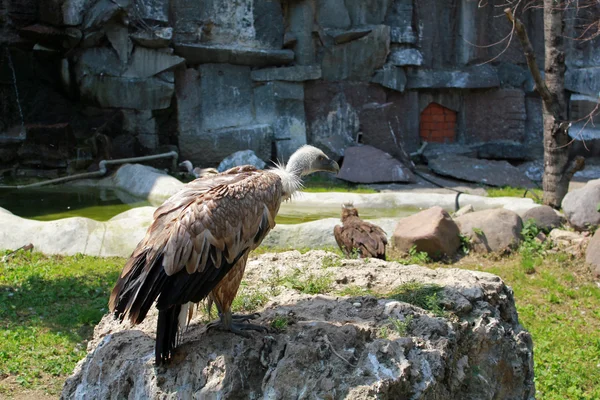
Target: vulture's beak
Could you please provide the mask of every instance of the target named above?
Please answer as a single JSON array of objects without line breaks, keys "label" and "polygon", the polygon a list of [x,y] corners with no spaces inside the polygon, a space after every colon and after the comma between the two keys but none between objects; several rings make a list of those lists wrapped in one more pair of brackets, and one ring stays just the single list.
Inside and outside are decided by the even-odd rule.
[{"label": "vulture's beak", "polygon": [[340,168],[337,162],[333,160],[330,159],[326,159],[322,161],[322,171],[330,172],[334,174],[337,174],[340,170]]}]

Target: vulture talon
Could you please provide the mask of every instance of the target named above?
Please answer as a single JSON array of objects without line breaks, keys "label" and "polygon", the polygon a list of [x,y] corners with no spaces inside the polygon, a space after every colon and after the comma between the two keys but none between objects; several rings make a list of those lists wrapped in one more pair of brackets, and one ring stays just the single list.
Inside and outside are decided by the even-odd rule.
[{"label": "vulture talon", "polygon": [[233,321],[237,323],[242,322],[248,322],[248,321],[256,319],[260,317],[260,313],[254,313],[252,314],[247,314],[249,315],[241,314],[234,314],[231,316],[232,320]]}]

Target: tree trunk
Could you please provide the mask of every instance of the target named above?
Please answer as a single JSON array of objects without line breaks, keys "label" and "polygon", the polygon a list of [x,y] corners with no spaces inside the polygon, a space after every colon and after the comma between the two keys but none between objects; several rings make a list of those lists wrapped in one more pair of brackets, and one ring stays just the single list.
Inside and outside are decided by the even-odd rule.
[{"label": "tree trunk", "polygon": [[562,10],[558,9],[556,0],[544,0],[545,65],[545,84],[552,98],[552,103],[543,102],[544,152],[543,203],[556,208],[560,207],[562,198],[566,195],[571,175],[567,180],[569,159],[569,143],[570,139],[568,132],[567,98],[564,86],[565,62],[564,39],[564,28]]}]

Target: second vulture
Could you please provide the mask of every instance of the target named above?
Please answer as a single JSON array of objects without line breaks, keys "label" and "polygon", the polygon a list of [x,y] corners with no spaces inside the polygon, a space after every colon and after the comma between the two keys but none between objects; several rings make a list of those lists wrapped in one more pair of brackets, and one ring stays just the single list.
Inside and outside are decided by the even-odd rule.
[{"label": "second vulture", "polygon": [[334,228],[334,236],[338,245],[348,258],[356,254],[362,258],[373,258],[386,259],[385,250],[387,243],[387,237],[385,231],[379,227],[371,223],[364,221],[359,217],[357,209],[350,203],[342,205],[342,214],[341,219],[343,226],[336,225]]},{"label": "second vulture", "polygon": [[194,180],[160,206],[153,215],[153,222],[125,265],[111,294],[109,303],[110,309],[121,320],[127,318],[134,324],[141,324],[154,302],[159,311],[157,326],[155,355],[156,365],[171,360],[179,335],[186,322],[190,306],[208,297],[217,305],[220,320],[210,325],[242,334],[248,329],[267,330],[261,326],[244,322],[257,316],[232,315],[230,307],[241,282],[249,252],[258,247],[267,234],[275,225],[275,219],[282,201],[289,199],[301,186],[301,177],[317,171],[339,172],[339,165],[313,146],[303,146],[291,156],[287,165],[261,171],[251,166],[236,167],[222,173]]}]

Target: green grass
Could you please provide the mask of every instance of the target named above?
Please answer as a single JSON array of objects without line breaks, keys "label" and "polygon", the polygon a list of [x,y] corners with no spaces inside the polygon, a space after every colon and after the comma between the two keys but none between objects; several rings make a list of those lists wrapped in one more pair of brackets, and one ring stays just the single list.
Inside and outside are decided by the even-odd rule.
[{"label": "green grass", "polygon": [[489,198],[490,197],[526,197],[531,198],[537,203],[541,203],[543,196],[543,191],[540,189],[528,189],[524,188],[516,187],[505,186],[500,188],[485,188]]},{"label": "green grass", "polygon": [[[86,343],[92,335],[93,327],[107,310],[108,295],[125,260],[117,258],[98,258],[86,256],[57,257],[19,252],[6,263],[0,263],[0,397],[17,395],[25,390],[39,390],[55,396],[60,392],[63,382],[86,352]],[[561,253],[553,253],[544,248],[535,248],[532,240],[526,239],[519,251],[505,258],[485,257],[468,255],[450,267],[481,270],[498,275],[513,288],[520,321],[533,336],[537,399],[600,399],[600,291],[583,261]],[[336,260],[331,258],[323,260],[321,275],[313,275],[299,270],[288,276],[273,275],[272,280],[257,289],[244,283],[233,307],[240,311],[253,311],[262,306],[284,285],[308,294],[331,293],[332,281],[326,268],[337,266]],[[445,313],[440,304],[442,287],[409,282],[384,295],[422,307],[437,315]],[[410,334],[410,321],[390,321],[378,333],[379,338],[403,333]],[[352,284],[335,294],[350,296],[375,295],[372,291]],[[285,330],[289,321],[277,318],[270,322],[274,329]],[[428,267],[447,268],[447,264],[429,262]]]},{"label": "green grass", "polygon": [[377,191],[364,185],[358,185],[338,180],[333,180],[329,177],[318,173],[305,177],[303,180],[303,187],[302,191],[309,192],[340,192],[363,193],[367,194],[370,193],[377,193]]},{"label": "green grass", "polygon": [[[518,253],[506,258],[491,261],[484,257],[467,257],[451,267],[486,271],[500,276],[514,291],[516,304],[521,324],[531,333],[534,345],[535,379],[538,400],[589,399],[600,399],[600,289],[594,281],[583,260],[574,258],[562,253],[553,254],[549,253],[540,258],[534,255],[535,265],[534,272],[523,267],[523,254]],[[432,267],[448,267],[447,265],[439,264]]]},{"label": "green grass", "polygon": [[110,258],[45,256],[39,253],[18,253],[6,263],[0,263],[0,395],[9,394],[12,388],[2,381],[2,377],[14,377],[14,381],[23,387],[38,390],[45,390],[51,394],[58,394],[64,380],[72,371],[76,362],[86,354],[86,342],[91,336],[93,328],[107,311],[108,295],[124,263],[124,259]]}]

